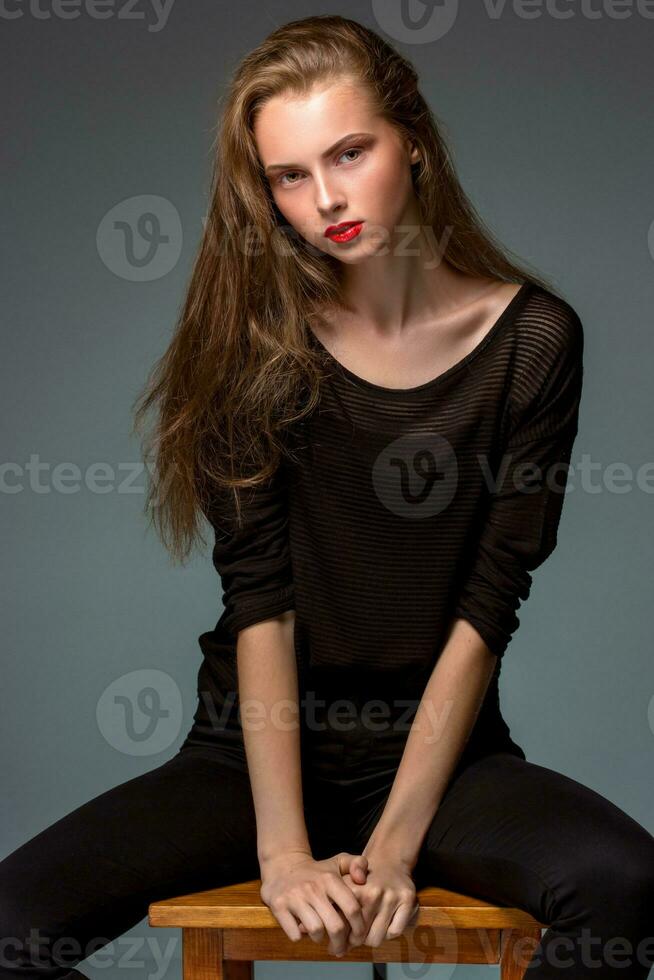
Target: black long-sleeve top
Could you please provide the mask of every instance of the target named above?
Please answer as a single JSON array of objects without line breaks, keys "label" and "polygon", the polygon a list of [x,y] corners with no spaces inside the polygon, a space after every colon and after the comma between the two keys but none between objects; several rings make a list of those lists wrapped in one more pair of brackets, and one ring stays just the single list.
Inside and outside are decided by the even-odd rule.
[{"label": "black long-sleeve top", "polygon": [[432,380],[408,389],[389,388],[364,380],[344,367],[311,335],[330,370],[317,407],[292,433],[293,461],[285,459],[269,484],[244,499],[245,525],[236,531],[227,510],[215,513],[213,561],[222,581],[224,610],[215,628],[198,638],[204,657],[198,680],[199,705],[187,743],[219,746],[230,764],[247,769],[237,708],[236,637],[239,630],[290,609],[295,610],[295,646],[301,683],[345,697],[352,691],[365,692],[368,697],[414,698],[416,708],[454,617],[469,620],[498,661],[466,750],[466,757],[499,749],[525,755],[512,739],[500,711],[498,682],[503,656],[519,624],[517,610],[530,591],[533,571],[545,561],[556,545],[570,455],[577,432],[583,372],[583,328],[577,313],[566,301],[538,285],[526,282],[473,351]]}]

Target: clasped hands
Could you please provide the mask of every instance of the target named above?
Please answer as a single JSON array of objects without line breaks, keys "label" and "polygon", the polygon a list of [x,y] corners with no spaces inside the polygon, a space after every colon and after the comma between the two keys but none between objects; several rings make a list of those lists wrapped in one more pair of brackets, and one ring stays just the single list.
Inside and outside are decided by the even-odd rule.
[{"label": "clasped hands", "polygon": [[416,889],[408,865],[391,853],[377,850],[359,855],[342,852],[321,860],[315,860],[310,852],[302,850],[282,853],[262,863],[261,897],[291,940],[295,941],[308,934],[317,944],[323,940],[326,932],[329,937],[329,953],[340,958],[352,948],[364,944],[376,948],[386,939],[398,938],[417,915]]}]

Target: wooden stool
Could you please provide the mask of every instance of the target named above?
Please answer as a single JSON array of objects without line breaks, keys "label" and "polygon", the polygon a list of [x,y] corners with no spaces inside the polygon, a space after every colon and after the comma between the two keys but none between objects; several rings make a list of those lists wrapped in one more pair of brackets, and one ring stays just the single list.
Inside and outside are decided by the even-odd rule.
[{"label": "wooden stool", "polygon": [[318,944],[305,934],[297,943],[290,940],[260,897],[261,880],[254,880],[150,903],[147,922],[153,927],[180,927],[182,931],[183,980],[253,980],[253,961],[279,960],[288,961],[371,962],[376,980],[383,980],[387,962],[470,964],[499,964],[501,980],[522,980],[529,962],[540,940],[542,924],[520,909],[498,906],[481,900],[438,888],[426,887],[417,891],[418,915],[399,938],[386,941],[376,948],[361,945],[338,959],[327,951],[328,939]]}]

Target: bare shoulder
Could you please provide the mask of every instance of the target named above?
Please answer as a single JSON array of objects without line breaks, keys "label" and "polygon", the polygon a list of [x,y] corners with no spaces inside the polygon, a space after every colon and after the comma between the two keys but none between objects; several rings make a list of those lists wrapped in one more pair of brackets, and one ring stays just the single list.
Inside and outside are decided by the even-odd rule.
[{"label": "bare shoulder", "polygon": [[481,298],[482,308],[482,320],[487,323],[495,323],[511,305],[523,287],[523,283],[500,281],[494,281],[486,294]]}]

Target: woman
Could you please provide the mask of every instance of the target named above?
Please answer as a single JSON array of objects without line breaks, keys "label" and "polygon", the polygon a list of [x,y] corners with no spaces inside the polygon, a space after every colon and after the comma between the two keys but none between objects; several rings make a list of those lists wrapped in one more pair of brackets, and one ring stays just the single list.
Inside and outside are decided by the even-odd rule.
[{"label": "woman", "polygon": [[[526,909],[548,925],[531,965],[533,980],[561,976],[642,978],[649,974],[654,890],[654,839],[642,826],[587,786],[527,760],[500,714],[497,676],[535,570],[555,548],[570,455],[577,431],[583,372],[583,329],[575,310],[542,281],[511,261],[483,227],[460,186],[412,67],[376,35],[345,17],[310,17],[279,28],[241,63],[226,98],[208,221],[176,334],[137,412],[137,422],[157,402],[156,474],[148,496],[165,542],[182,558],[194,541],[200,510],[215,529],[213,559],[224,589],[224,611],[214,630],[203,634],[198,707],[191,730],[174,759],[91,800],[15,851],[2,862],[6,946],[2,974],[55,978],[74,972],[95,936],[110,940],[141,920],[152,900],[261,875],[261,895],[290,939],[327,937],[334,955],[400,935],[415,917],[417,883],[429,882]],[[78,943],[73,952],[54,952],[63,936]],[[39,927],[38,950],[21,938]]]}]

